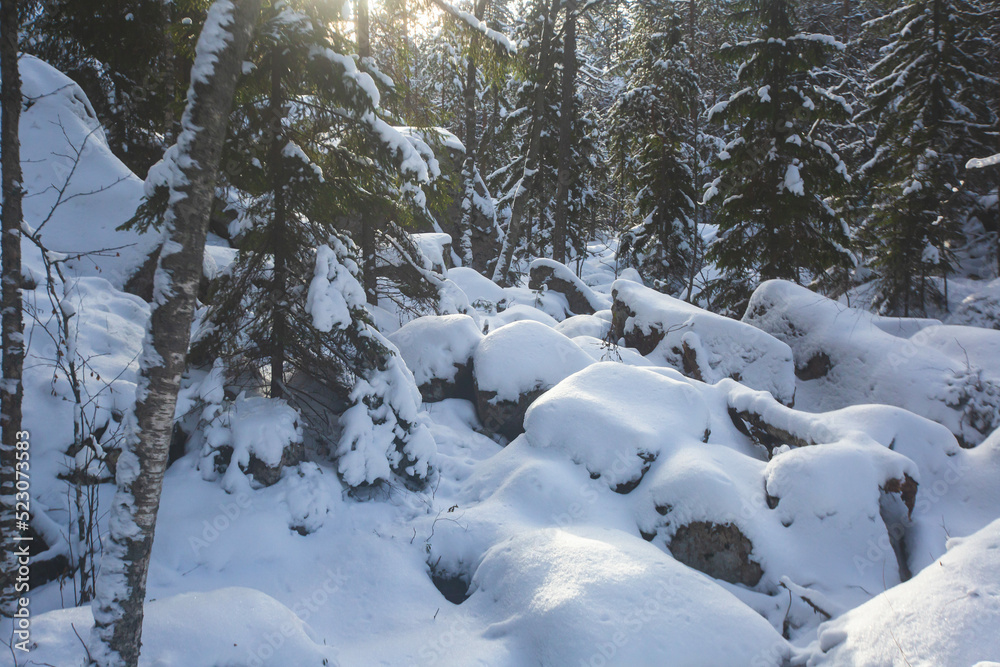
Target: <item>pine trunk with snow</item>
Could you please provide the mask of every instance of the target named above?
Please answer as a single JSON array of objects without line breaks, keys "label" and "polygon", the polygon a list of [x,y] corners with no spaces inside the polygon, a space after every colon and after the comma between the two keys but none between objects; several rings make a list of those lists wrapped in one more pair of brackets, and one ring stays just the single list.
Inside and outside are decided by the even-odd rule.
[{"label": "pine trunk with snow", "polygon": [[550,0],[546,7],[539,54],[536,69],[541,75],[536,85],[532,109],[532,118],[528,142],[528,147],[521,179],[516,183],[511,215],[499,257],[493,273],[493,281],[508,286],[511,282],[510,275],[514,254],[521,236],[524,219],[526,200],[524,193],[529,182],[537,170],[540,154],[546,93],[554,68],[552,58],[555,51],[553,47],[555,20],[561,5],[560,0]]},{"label": "pine trunk with snow", "polygon": [[567,225],[570,183],[573,179],[571,155],[572,151],[572,135],[575,117],[574,105],[576,94],[576,74],[577,64],[576,41],[577,5],[576,0],[567,0],[566,7],[567,15],[564,28],[562,98],[560,110],[557,184],[553,236],[553,260],[565,264],[566,258]]},{"label": "pine trunk with snow", "polygon": [[212,5],[199,39],[185,111],[177,144],[167,158],[171,172],[170,205],[164,221],[165,235],[154,282],[154,302],[143,350],[135,414],[117,466],[117,490],[111,511],[109,540],[105,547],[94,607],[95,627],[90,655],[102,667],[137,666],[140,652],[146,580],[181,375],[184,370],[197,291],[202,271],[202,257],[217,170],[234,93],[260,4],[257,0],[218,0]]},{"label": "pine trunk with snow", "polygon": [[15,473],[17,444],[22,438],[22,371],[24,355],[21,286],[22,175],[20,161],[19,123],[21,108],[21,88],[18,67],[18,14],[16,0],[3,0],[0,4],[0,62],[2,117],[0,132],[2,159],[2,282],[2,382],[0,386],[0,420],[2,424],[2,444],[0,450],[0,551],[0,614],[11,615],[14,611],[16,597],[12,585],[17,566],[15,550]]}]

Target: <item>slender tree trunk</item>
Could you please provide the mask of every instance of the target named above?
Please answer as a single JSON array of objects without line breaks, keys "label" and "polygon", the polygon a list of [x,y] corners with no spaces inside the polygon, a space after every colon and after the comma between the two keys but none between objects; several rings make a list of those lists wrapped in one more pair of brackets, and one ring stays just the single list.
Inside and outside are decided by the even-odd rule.
[{"label": "slender tree trunk", "polygon": [[0,129],[0,149],[2,156],[0,187],[2,194],[2,296],[0,302],[2,309],[2,381],[0,385],[0,420],[2,424],[2,445],[0,451],[0,546],[2,552],[0,559],[0,615],[9,616],[15,612],[17,596],[13,590],[14,577],[17,570],[16,539],[18,535],[15,510],[16,495],[15,480],[16,455],[18,442],[31,441],[21,433],[23,388],[22,375],[24,354],[21,285],[22,174],[20,160],[19,125],[22,98],[18,66],[18,13],[16,0],[0,0],[0,62],[2,118]]},{"label": "slender tree trunk", "polygon": [[[700,162],[700,109],[699,96],[695,95],[691,102],[692,144],[691,169],[695,193],[701,195],[702,189]],[[698,226],[701,212],[700,197],[695,196],[692,224],[690,232],[691,263],[688,268],[687,301],[692,301],[694,284],[698,268],[701,243],[700,235]],[[689,45],[696,72],[701,75],[700,58],[700,51],[696,43],[697,31],[697,9],[696,0],[689,0]]]},{"label": "slender tree trunk", "polygon": [[[139,658],[147,574],[171,436],[177,394],[185,364],[198,286],[201,278],[205,239],[217,172],[235,91],[261,0],[217,0],[210,9],[198,46],[185,110],[178,139],[168,209],[164,222],[165,239],[156,271],[153,307],[141,358],[136,407],[117,465],[118,489],[111,508],[110,533],[104,549],[93,609],[95,624],[90,653],[101,667],[136,667]],[[228,39],[206,38],[212,33],[227,35]]]},{"label": "slender tree trunk", "polygon": [[[363,258],[363,280],[367,302],[373,305],[377,305],[378,299],[377,289],[376,262],[376,236],[373,219],[363,217],[360,221],[361,229],[361,247]],[[355,25],[358,55],[362,61],[371,58],[369,5],[368,0],[356,0],[355,7]]]},{"label": "slender tree trunk", "polygon": [[[474,260],[472,246],[472,226],[476,188],[478,139],[477,87],[478,72],[477,59],[480,38],[476,35],[471,35],[463,93],[465,110],[465,159],[463,167],[464,194],[459,229],[459,250],[464,267],[472,267]],[[478,0],[475,9],[475,17],[481,21],[485,10],[486,0]]]},{"label": "slender tree trunk", "polygon": [[273,216],[271,230],[271,244],[274,262],[270,297],[272,313],[270,380],[270,396],[281,399],[284,393],[284,370],[286,353],[285,342],[287,331],[286,312],[284,306],[288,289],[287,265],[288,261],[286,184],[283,166],[283,153],[288,141],[283,131],[284,103],[282,85],[285,67],[281,53],[283,46],[277,45],[272,52],[271,71],[271,85],[269,101],[269,112],[271,128],[268,160],[269,164],[270,186],[273,199]]},{"label": "slender tree trunk", "polygon": [[569,189],[573,177],[572,168],[572,138],[575,116],[574,104],[576,88],[576,22],[577,0],[566,0],[566,17],[564,31],[562,94],[560,113],[558,150],[557,187],[553,231],[553,260],[565,264],[568,225]]},{"label": "slender tree trunk", "polygon": [[492,277],[495,282],[504,285],[512,284],[510,273],[514,253],[522,232],[526,199],[524,195],[536,170],[541,146],[541,136],[544,120],[545,96],[553,69],[552,56],[554,51],[552,47],[555,18],[561,4],[561,0],[550,0],[542,31],[537,70],[539,75],[533,103],[528,150],[521,179],[517,185],[518,189],[514,196],[510,219],[499,258]]}]

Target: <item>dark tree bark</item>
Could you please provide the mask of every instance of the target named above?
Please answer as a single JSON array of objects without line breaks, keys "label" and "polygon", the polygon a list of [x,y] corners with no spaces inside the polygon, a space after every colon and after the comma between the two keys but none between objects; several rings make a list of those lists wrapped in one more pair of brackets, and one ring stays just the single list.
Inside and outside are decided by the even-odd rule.
[{"label": "dark tree bark", "polygon": [[551,62],[554,51],[552,47],[555,18],[561,4],[561,0],[551,0],[542,32],[537,70],[540,74],[533,102],[528,151],[526,157],[522,178],[512,206],[511,215],[500,256],[494,271],[493,280],[502,285],[511,285],[510,271],[514,253],[522,232],[526,197],[522,195],[536,170],[541,146],[541,136],[544,120],[545,94],[550,81],[554,63]]},{"label": "dark tree bark", "polygon": [[21,88],[18,67],[18,13],[16,0],[0,0],[0,62],[2,118],[0,133],[2,156],[0,183],[3,201],[2,214],[2,298],[2,381],[0,385],[0,420],[2,424],[2,446],[0,450],[0,498],[0,547],[2,554],[0,561],[0,614],[11,615],[14,611],[16,597],[12,585],[17,566],[15,551],[15,481],[16,447],[21,435],[23,385],[22,376],[24,354],[21,285],[22,174],[20,160],[19,125],[21,106]]},{"label": "dark tree bark", "polygon": [[553,260],[564,264],[566,260],[566,250],[569,188],[573,177],[571,165],[572,149],[572,137],[575,115],[574,103],[576,88],[576,37],[577,5],[576,0],[566,0],[566,17],[564,31],[562,97],[560,111],[558,151],[557,187],[555,207],[553,235]]},{"label": "dark tree bark", "polygon": [[[377,264],[376,260],[377,250],[374,220],[370,219],[361,219],[361,247],[363,258],[362,276],[367,300],[371,305],[377,305],[378,300],[376,268]],[[362,61],[371,57],[369,4],[367,0],[356,0],[355,7],[355,25],[358,54]]]},{"label": "dark tree bark", "polygon": [[94,607],[95,627],[90,654],[102,667],[136,666],[139,658],[147,573],[171,436],[177,394],[185,364],[196,297],[201,275],[205,240],[220,157],[234,95],[253,28],[260,10],[260,0],[215,0],[206,21],[224,27],[230,38],[212,43],[200,38],[174,163],[174,175],[165,222],[165,240],[158,262],[153,310],[144,345],[134,418],[117,464],[117,490],[111,511],[109,539],[105,546]]},{"label": "dark tree bark", "polygon": [[282,84],[285,68],[281,54],[282,46],[278,45],[272,52],[271,73],[271,87],[269,101],[270,142],[268,159],[273,201],[273,212],[271,244],[274,262],[271,289],[272,309],[270,381],[270,396],[280,399],[284,393],[284,370],[286,355],[285,341],[288,327],[284,303],[287,296],[288,286],[288,263],[286,181],[283,166],[283,153],[288,141],[283,131],[284,103]]}]

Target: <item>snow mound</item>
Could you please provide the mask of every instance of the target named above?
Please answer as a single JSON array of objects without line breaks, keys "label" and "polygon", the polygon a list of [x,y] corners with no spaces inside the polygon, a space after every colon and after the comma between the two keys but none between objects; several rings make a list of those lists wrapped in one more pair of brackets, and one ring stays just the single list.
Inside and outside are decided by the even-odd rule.
[{"label": "snow mound", "polygon": [[558,323],[554,329],[559,332],[568,337],[573,338],[579,336],[589,336],[603,340],[607,335],[610,330],[610,322],[601,318],[591,315],[575,315]]},{"label": "snow mound", "polygon": [[[187,594],[146,602],[140,666],[181,665],[188,667],[217,667],[221,665],[242,665],[249,667],[268,665],[294,665],[309,666],[336,665],[335,650],[318,642],[312,629],[291,610],[262,592],[247,588],[232,587]],[[87,653],[76,634],[85,637],[93,622],[90,606],[47,612],[33,618],[32,639],[37,645],[31,652],[31,664],[46,664],[66,666],[86,664]]]},{"label": "snow mound", "polygon": [[513,322],[530,321],[537,322],[554,329],[558,322],[554,316],[529,304],[517,303],[516,302],[495,315],[489,315],[485,317],[487,331],[494,330]]},{"label": "snow mound", "polygon": [[860,667],[895,665],[927,666],[946,665],[973,665],[983,661],[996,660],[1000,654],[1000,587],[995,574],[1000,570],[1000,519],[969,537],[950,540],[947,553],[912,579],[887,591],[820,628],[818,641],[812,644],[806,665],[849,665]]},{"label": "snow mound", "polygon": [[452,315],[420,317],[406,324],[388,338],[398,349],[406,365],[412,373],[417,384],[422,386],[434,380],[453,381],[460,366],[467,366],[483,336],[474,320],[469,315]]},{"label": "snow mound", "polygon": [[649,467],[662,451],[680,443],[708,439],[709,411],[698,391],[688,383],[671,379],[645,369],[607,362],[593,365],[559,384],[536,401],[528,410],[525,420],[527,441],[536,447],[557,449],[617,490],[624,492],[638,484]]},{"label": "snow mound", "polygon": [[[899,318],[881,318],[865,311],[849,308],[792,283],[783,281],[766,281],[754,292],[743,320],[771,334],[791,346],[800,383],[796,398],[798,406],[811,411],[827,411],[865,403],[881,403],[902,407],[946,426],[964,446],[976,445],[1000,424],[1000,332],[956,326],[945,326],[923,319],[910,326],[898,323]],[[903,333],[902,337],[886,332],[894,329]]]},{"label": "snow mound", "polygon": [[465,267],[454,267],[448,271],[447,277],[456,283],[467,296],[471,304],[476,307],[481,307],[485,305],[491,305],[494,311],[497,305],[502,303],[507,299],[503,288],[471,268]]},{"label": "snow mound", "polygon": [[790,404],[795,397],[795,380],[792,353],[787,345],[754,327],[704,310],[631,281],[618,280],[613,285],[614,308],[613,335],[652,360],[671,366],[696,379],[712,384],[724,378],[733,378],[752,388],[769,392],[783,403]]},{"label": "snow mound", "polygon": [[729,664],[780,665],[789,651],[786,643],[767,621],[707,578],[687,568],[630,535],[616,531],[587,530],[576,533],[551,529],[525,533],[492,548],[484,557],[473,578],[473,595],[466,604],[491,621],[486,635],[506,643],[516,664],[605,665],[684,665]]},{"label": "snow mound", "polygon": [[549,389],[565,378],[593,363],[592,359],[572,341],[549,327],[534,321],[518,321],[501,327],[489,333],[481,342],[473,355],[476,384],[479,392],[495,392],[490,401],[514,401],[531,392]]},{"label": "snow mound", "polygon": [[[119,290],[159,243],[159,234],[118,231],[118,227],[130,219],[141,201],[144,190],[143,181],[133,174],[113,155],[93,108],[80,87],[65,75],[33,56],[22,54],[19,60],[23,96],[31,102],[22,113],[20,125],[21,155],[25,191],[24,220],[28,228],[37,230],[48,250],[72,257],[68,265],[79,275],[102,276]],[[32,243],[26,238],[23,242],[25,265],[33,270],[42,270]]]}]

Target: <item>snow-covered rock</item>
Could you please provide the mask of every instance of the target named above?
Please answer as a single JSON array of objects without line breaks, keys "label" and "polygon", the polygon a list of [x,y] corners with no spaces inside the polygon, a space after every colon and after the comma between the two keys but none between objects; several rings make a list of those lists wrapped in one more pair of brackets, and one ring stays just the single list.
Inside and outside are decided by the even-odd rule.
[{"label": "snow-covered rock", "polygon": [[472,357],[483,336],[474,320],[468,315],[423,316],[406,324],[388,338],[398,349],[402,358],[413,375],[424,401],[429,402],[439,401],[448,398],[462,398],[473,401]]},{"label": "snow-covered rock", "polygon": [[589,315],[599,310],[610,308],[610,299],[605,295],[598,294],[573,273],[567,266],[553,260],[543,258],[539,258],[532,261],[529,267],[529,288],[533,290],[540,290],[544,289],[562,294],[566,299],[568,312],[577,315]]},{"label": "snow-covered rock", "polygon": [[254,481],[263,486],[270,486],[279,480],[285,468],[300,463],[304,457],[302,429],[298,413],[283,400],[260,397],[248,397],[242,394],[232,403],[218,408],[215,416],[205,430],[205,448],[203,454],[210,460],[205,463],[225,470],[223,486],[232,492],[242,487],[244,473],[253,477]]},{"label": "snow-covered rock", "polygon": [[548,529],[524,534],[493,547],[484,557],[473,578],[473,596],[464,604],[490,621],[494,638],[503,641],[511,663],[521,664],[582,665],[700,665],[713,664],[780,665],[789,652],[788,645],[767,621],[702,575],[687,568],[636,538],[618,531]]},{"label": "snow-covered rock", "polygon": [[881,318],[865,311],[846,307],[791,282],[769,281],[759,286],[750,300],[744,321],[772,334],[792,347],[799,382],[796,403],[809,411],[825,411],[866,403],[881,403],[899,406],[947,426],[966,447],[979,443],[1000,424],[1000,332],[956,326],[945,326],[923,319],[909,326],[899,318]]},{"label": "snow-covered rock", "polygon": [[652,371],[612,362],[594,364],[562,382],[531,405],[525,419],[526,440],[536,447],[558,449],[570,460],[585,467],[591,476],[599,477],[612,489],[625,493],[636,487],[650,466],[664,451],[681,443],[706,441],[710,433],[708,408],[697,390],[688,383],[667,378]]},{"label": "snow-covered rock", "polygon": [[555,329],[564,335],[571,338],[579,336],[590,336],[602,340],[606,338],[611,326],[610,322],[594,315],[575,315],[560,322],[556,325]]},{"label": "snow-covered rock", "polygon": [[[114,156],[92,106],[80,87],[67,76],[35,57],[23,53],[19,60],[23,96],[32,102],[23,111],[20,124],[21,157],[26,195],[23,202],[24,221],[28,228],[37,230],[48,250],[68,256],[68,266],[83,275],[101,276],[120,290],[158,245],[160,235],[154,232],[144,234],[116,229],[134,215],[144,193],[144,183]],[[34,258],[37,252],[26,238],[23,243],[25,265],[34,270],[41,270]]]},{"label": "snow-covered rock", "polygon": [[549,327],[534,321],[519,321],[501,327],[489,333],[479,344],[473,356],[477,406],[480,419],[487,430],[512,438],[521,432],[525,410],[536,398],[568,376],[593,363],[591,357],[572,341]]},{"label": "snow-covered rock", "polygon": [[688,376],[712,384],[724,378],[732,378],[752,388],[769,392],[782,403],[791,404],[795,396],[795,381],[792,352],[787,345],[757,328],[704,310],[631,281],[619,280],[614,283],[612,293],[614,298],[612,331],[614,336],[656,363],[669,365]]}]

